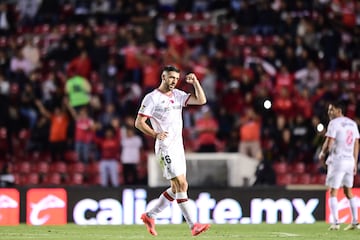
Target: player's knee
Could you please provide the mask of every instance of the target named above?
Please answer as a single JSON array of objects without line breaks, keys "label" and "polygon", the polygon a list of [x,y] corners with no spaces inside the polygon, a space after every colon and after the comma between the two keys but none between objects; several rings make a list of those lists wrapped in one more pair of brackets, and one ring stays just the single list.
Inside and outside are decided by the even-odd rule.
[{"label": "player's knee", "polygon": [[182,192],[186,192],[188,188],[188,185],[187,181],[180,181],[179,184],[179,190]]}]

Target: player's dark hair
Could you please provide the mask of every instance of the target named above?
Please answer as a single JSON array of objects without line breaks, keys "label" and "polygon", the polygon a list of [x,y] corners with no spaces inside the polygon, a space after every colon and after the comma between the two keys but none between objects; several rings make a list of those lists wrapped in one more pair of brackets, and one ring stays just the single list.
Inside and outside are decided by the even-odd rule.
[{"label": "player's dark hair", "polygon": [[164,72],[169,72],[173,71],[179,73],[180,73],[180,70],[176,67],[172,65],[168,65],[164,66],[161,72],[163,73]]},{"label": "player's dark hair", "polygon": [[339,109],[344,113],[345,109],[345,105],[343,101],[333,101],[329,103],[331,104],[331,105],[336,108]]}]

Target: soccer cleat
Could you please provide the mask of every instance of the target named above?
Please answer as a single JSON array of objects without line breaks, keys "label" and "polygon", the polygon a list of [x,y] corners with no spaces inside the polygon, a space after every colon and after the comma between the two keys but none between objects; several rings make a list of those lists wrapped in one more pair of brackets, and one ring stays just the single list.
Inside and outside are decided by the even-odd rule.
[{"label": "soccer cleat", "polygon": [[340,225],[338,224],[334,224],[330,225],[331,226],[327,229],[330,230],[340,230]]},{"label": "soccer cleat", "polygon": [[210,228],[210,224],[205,224],[195,223],[191,231],[193,236],[196,236],[203,232],[204,232]]},{"label": "soccer cleat", "polygon": [[147,228],[148,231],[151,235],[156,236],[158,235],[155,229],[155,226],[154,219],[149,217],[146,213],[143,213],[141,216],[141,218]]},{"label": "soccer cleat", "polygon": [[344,229],[345,231],[349,230],[353,230],[360,229],[360,224],[358,223],[354,224],[350,224],[346,227]]}]

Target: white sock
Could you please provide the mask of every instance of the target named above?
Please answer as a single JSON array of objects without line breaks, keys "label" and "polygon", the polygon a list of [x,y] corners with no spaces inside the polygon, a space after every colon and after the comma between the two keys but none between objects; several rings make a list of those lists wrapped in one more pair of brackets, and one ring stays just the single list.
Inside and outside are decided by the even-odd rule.
[{"label": "white sock", "polygon": [[330,206],[331,214],[333,218],[334,224],[338,224],[339,223],[338,220],[338,202],[337,197],[330,197]]},{"label": "white sock", "polygon": [[147,213],[149,217],[153,218],[167,207],[169,206],[171,202],[175,199],[176,195],[172,192],[171,188],[169,188],[163,192],[160,196],[155,206]]},{"label": "white sock", "polygon": [[190,212],[190,208],[188,200],[188,197],[186,192],[179,192],[177,193],[176,194],[176,199],[179,206],[185,219],[188,224],[190,228],[191,229],[192,229],[194,225],[194,221],[193,220]]},{"label": "white sock", "polygon": [[358,222],[358,213],[356,201],[354,197],[350,199],[349,198],[350,207],[352,215],[352,222],[353,224],[357,224]]}]

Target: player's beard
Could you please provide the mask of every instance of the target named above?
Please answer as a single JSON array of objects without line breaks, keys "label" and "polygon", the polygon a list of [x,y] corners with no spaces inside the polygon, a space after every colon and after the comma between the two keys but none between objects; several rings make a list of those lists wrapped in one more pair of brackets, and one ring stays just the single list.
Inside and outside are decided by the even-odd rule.
[{"label": "player's beard", "polygon": [[167,84],[167,87],[168,91],[172,91],[174,88],[175,90],[176,84],[172,83],[168,83],[170,84]]}]

